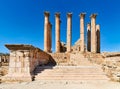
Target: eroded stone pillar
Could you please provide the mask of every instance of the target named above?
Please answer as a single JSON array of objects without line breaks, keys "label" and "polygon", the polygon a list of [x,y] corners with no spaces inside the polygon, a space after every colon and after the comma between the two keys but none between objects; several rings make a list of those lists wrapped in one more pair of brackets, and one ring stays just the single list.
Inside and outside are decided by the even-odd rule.
[{"label": "eroded stone pillar", "polygon": [[96,30],[97,42],[97,53],[100,53],[100,25],[98,25],[100,24],[96,25]]},{"label": "eroded stone pillar", "polygon": [[48,52],[48,29],[49,25],[48,27],[49,23],[49,12],[44,12],[45,19],[44,22],[44,51],[47,52]]},{"label": "eroded stone pillar", "polygon": [[96,16],[98,15],[95,14],[93,14],[89,17],[91,17],[91,52],[96,53],[97,51],[97,47],[96,44],[97,46],[96,39]]},{"label": "eroded stone pillar", "polygon": [[53,52],[51,51],[52,43],[52,34],[51,36],[52,32],[51,34],[52,29],[52,25],[49,21],[48,28],[48,52]]},{"label": "eroded stone pillar", "polygon": [[71,35],[72,23],[72,13],[68,13],[67,16],[67,52],[70,52],[71,50]]},{"label": "eroded stone pillar", "polygon": [[89,22],[87,25],[87,49],[89,53],[91,50],[91,24]]},{"label": "eroded stone pillar", "polygon": [[85,50],[85,46],[84,48],[85,44],[84,33],[84,23],[85,13],[81,13],[80,16],[80,33],[81,45],[81,50],[79,51],[84,52]]},{"label": "eroded stone pillar", "polygon": [[56,52],[60,52],[60,13],[56,13],[55,16],[55,23],[56,25],[55,24],[56,34]]}]

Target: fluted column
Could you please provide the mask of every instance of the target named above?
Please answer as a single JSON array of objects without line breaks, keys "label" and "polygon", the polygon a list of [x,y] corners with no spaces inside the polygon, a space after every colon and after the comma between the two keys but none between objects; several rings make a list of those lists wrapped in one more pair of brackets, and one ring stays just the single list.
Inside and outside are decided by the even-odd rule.
[{"label": "fluted column", "polygon": [[48,30],[49,18],[49,12],[44,12],[45,19],[44,22],[44,51],[47,52],[48,52]]},{"label": "fluted column", "polygon": [[60,52],[60,13],[56,13],[55,16],[55,23],[56,25],[55,24],[56,34],[56,52]]},{"label": "fluted column", "polygon": [[71,35],[72,23],[72,13],[68,13],[67,16],[67,52],[71,52]]},{"label": "fluted column", "polygon": [[100,24],[96,25],[96,33],[97,39],[96,37],[97,41],[97,53],[100,53],[100,25],[98,25]]},{"label": "fluted column", "polygon": [[85,13],[81,13],[80,16],[80,33],[81,45],[81,50],[79,51],[84,52],[85,50],[85,46],[84,48],[85,44],[84,33],[84,23]]},{"label": "fluted column", "polygon": [[90,53],[91,49],[91,24],[89,22],[87,25],[87,49]]},{"label": "fluted column", "polygon": [[96,44],[97,46],[96,41],[96,16],[98,15],[95,14],[93,14],[89,17],[91,17],[91,52],[96,53],[97,51],[97,47]]}]

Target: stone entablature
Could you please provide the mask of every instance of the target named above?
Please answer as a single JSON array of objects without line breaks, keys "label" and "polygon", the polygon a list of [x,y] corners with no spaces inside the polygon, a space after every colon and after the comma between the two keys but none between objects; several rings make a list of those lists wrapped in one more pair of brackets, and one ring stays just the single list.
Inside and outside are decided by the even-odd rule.
[{"label": "stone entablature", "polygon": [[6,44],[8,45],[4,45],[10,50],[10,58],[9,67],[8,74],[5,76],[4,76],[2,80],[5,81],[30,81],[32,80],[32,76],[35,68],[39,65],[47,64],[48,63],[50,59],[50,55],[46,53],[38,48],[35,47],[31,45],[27,45],[19,44],[14,45],[13,43],[12,45]]}]

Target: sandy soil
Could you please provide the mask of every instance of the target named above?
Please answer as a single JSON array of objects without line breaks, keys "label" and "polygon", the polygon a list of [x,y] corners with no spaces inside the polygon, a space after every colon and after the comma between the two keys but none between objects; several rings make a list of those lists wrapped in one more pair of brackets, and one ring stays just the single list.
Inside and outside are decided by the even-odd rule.
[{"label": "sandy soil", "polygon": [[69,81],[71,82],[67,81],[68,82],[64,81],[32,81],[34,82],[30,82],[18,83],[7,84],[3,83],[5,84],[0,84],[0,89],[120,89],[120,83],[112,82],[101,82],[103,81],[99,82],[94,82],[96,81],[92,82],[88,81],[90,82],[83,82],[85,81],[80,82],[76,81]]}]

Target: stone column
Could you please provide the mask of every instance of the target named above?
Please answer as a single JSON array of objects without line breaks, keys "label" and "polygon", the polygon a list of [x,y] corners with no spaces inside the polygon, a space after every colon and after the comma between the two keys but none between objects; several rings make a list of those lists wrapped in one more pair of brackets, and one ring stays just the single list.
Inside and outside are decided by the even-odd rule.
[{"label": "stone column", "polygon": [[47,33],[48,35],[48,30],[49,18],[49,12],[44,12],[45,19],[44,24],[44,51],[47,52],[48,52],[48,36]]},{"label": "stone column", "polygon": [[71,35],[72,23],[72,13],[68,13],[67,16],[67,52],[71,52]]},{"label": "stone column", "polygon": [[83,46],[85,46],[85,42],[83,41],[85,41],[84,36],[84,23],[85,13],[81,13],[80,16],[80,33],[81,45],[81,50],[79,51],[84,52],[85,51],[85,47]]},{"label": "stone column", "polygon": [[51,31],[52,29],[52,25],[49,21],[48,28],[48,52],[53,52],[51,50],[52,42],[52,38],[51,35],[52,37],[51,33],[52,35]]},{"label": "stone column", "polygon": [[0,55],[0,64],[2,61],[1,59],[2,59]]},{"label": "stone column", "polygon": [[97,41],[97,53],[100,53],[100,25],[96,25],[96,33],[97,39],[96,37]]},{"label": "stone column", "polygon": [[94,14],[93,14],[89,17],[91,17],[91,52],[96,53],[97,49],[95,48],[97,48],[96,44],[97,46],[96,41],[96,16],[98,15]]},{"label": "stone column", "polygon": [[55,24],[56,34],[56,52],[60,52],[60,13],[56,13],[55,16],[55,20],[56,26]]},{"label": "stone column", "polygon": [[91,50],[91,24],[89,22],[87,25],[87,49],[89,53]]}]

